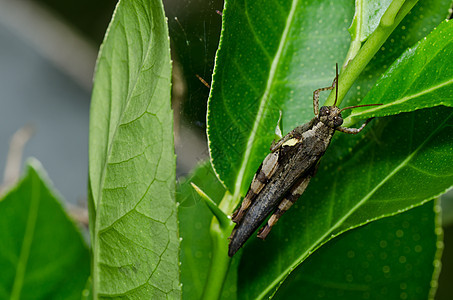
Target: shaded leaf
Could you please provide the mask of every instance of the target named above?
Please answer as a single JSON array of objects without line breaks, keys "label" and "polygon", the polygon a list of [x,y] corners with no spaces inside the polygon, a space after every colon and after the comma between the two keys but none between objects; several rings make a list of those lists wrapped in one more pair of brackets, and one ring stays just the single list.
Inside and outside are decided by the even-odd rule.
[{"label": "shaded leaf", "polygon": [[376,116],[384,116],[412,111],[418,109],[440,105],[453,106],[453,70],[449,66],[449,62],[453,61],[453,22],[444,21],[431,33],[413,47],[405,51],[399,59],[393,63],[387,71],[366,96],[362,104],[381,103],[385,105],[365,108],[356,108],[349,117],[361,119]]},{"label": "shaded leaf", "polygon": [[29,160],[25,177],[0,202],[0,299],[80,299],[87,279],[89,275],[90,263],[89,252],[78,230],[74,224],[68,217],[61,206],[59,198],[53,188],[39,162],[35,160]]},{"label": "shaded leaf", "polygon": [[91,213],[95,218],[94,230],[93,271],[93,297],[105,298],[122,296],[145,298],[176,297],[180,296],[178,257],[177,216],[174,196],[175,186],[175,162],[173,136],[173,120],[170,105],[170,91],[171,69],[167,26],[161,1],[157,0],[120,1],[115,12],[99,55],[93,92],[90,120],[90,185],[92,198]]},{"label": "shaded leaf", "polygon": [[275,295],[275,299],[313,299],[318,298],[333,299],[427,299],[431,289],[431,279],[436,280],[441,250],[437,248],[442,242],[441,230],[439,219],[440,207],[435,205],[435,201],[431,201],[426,204],[390,218],[385,218],[348,232],[338,238],[333,239],[311,256],[291,274]]}]

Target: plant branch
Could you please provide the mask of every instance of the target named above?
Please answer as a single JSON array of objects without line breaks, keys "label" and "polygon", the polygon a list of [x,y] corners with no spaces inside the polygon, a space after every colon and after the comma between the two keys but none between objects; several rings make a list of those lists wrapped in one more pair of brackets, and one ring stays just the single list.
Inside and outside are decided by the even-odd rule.
[{"label": "plant branch", "polygon": [[[205,284],[202,299],[206,300],[219,299],[221,294],[231,261],[231,259],[228,255],[228,238],[235,224],[228,218],[228,222],[227,226],[222,226],[219,222],[219,218],[214,217],[211,222],[210,231],[212,246],[212,254],[210,267],[208,272],[208,276]],[[229,212],[231,205],[234,201],[232,195],[226,192],[222,200],[217,208],[221,211],[223,215]]]},{"label": "plant branch", "polygon": [[[418,1],[419,0],[394,0],[390,5],[382,17],[378,27],[376,29],[353,58],[352,56],[356,50],[352,51],[352,48],[356,49],[357,45],[351,45],[347,60],[344,65],[347,65],[341,73],[338,82],[339,87],[337,105],[340,105],[348,91],[367,65],[384,43],[401,21]],[[335,91],[331,92],[326,101],[325,105],[333,105],[335,101]],[[351,43],[356,43],[354,39]],[[353,124],[343,124],[349,126]]]}]

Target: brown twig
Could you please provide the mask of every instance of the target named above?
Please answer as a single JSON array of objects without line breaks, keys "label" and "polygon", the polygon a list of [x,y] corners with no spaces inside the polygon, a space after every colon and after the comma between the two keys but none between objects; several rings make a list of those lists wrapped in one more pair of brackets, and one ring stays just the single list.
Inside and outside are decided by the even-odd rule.
[{"label": "brown twig", "polygon": [[20,176],[21,166],[23,151],[25,145],[28,141],[33,135],[35,130],[33,126],[28,124],[16,131],[13,135],[11,139],[4,172],[4,177],[3,182],[0,186],[0,195],[8,188],[13,185],[18,181]]}]

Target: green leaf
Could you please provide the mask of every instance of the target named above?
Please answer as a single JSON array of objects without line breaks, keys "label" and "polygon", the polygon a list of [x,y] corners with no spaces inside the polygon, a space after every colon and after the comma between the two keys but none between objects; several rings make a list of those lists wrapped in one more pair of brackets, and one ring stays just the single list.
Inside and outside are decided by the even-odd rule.
[{"label": "green leaf", "polygon": [[[346,59],[348,61],[353,59],[357,54],[362,46],[362,42],[366,40],[378,26],[381,19],[388,7],[393,2],[389,0],[383,1],[377,1],[355,0],[355,14],[351,25],[348,30],[351,35],[351,41]],[[335,103],[337,100],[338,94],[336,92],[335,97]]]},{"label": "green leaf", "polygon": [[224,26],[216,61],[216,66],[211,93],[208,105],[208,134],[212,162],[215,170],[228,189],[236,195],[244,195],[255,171],[268,151],[279,117],[279,110],[283,111],[282,127],[286,130],[294,125],[305,122],[313,117],[312,94],[315,89],[330,85],[335,75],[335,63],[342,59],[346,54],[349,42],[349,36],[347,30],[353,15],[354,3],[345,0],[339,1],[285,1],[278,3],[272,1],[260,2],[232,1],[226,3],[224,14]]},{"label": "green leaf", "polygon": [[123,0],[118,4],[99,55],[93,91],[90,121],[90,162],[89,169],[92,204],[91,216],[95,216],[94,230],[93,261],[93,298],[129,297],[148,298],[176,298],[180,296],[178,256],[177,216],[174,196],[175,186],[175,161],[173,135],[173,120],[170,102],[171,67],[167,26],[161,1],[149,0],[127,1]]},{"label": "green leaf", "polygon": [[360,42],[364,42],[369,36],[378,26],[382,16],[386,10],[392,2],[392,0],[377,1],[369,0],[355,0],[355,12],[352,25],[349,29],[351,34],[352,40],[356,40]]},{"label": "green leaf", "polygon": [[435,201],[430,201],[422,206],[392,217],[380,220],[350,231],[328,243],[311,256],[291,274],[275,295],[275,299],[313,299],[317,298],[330,299],[428,299],[429,294],[432,298],[435,289],[431,291],[431,279],[436,280],[438,275],[441,249],[437,248],[442,242],[441,228],[439,220],[440,207],[435,205]]},{"label": "green leaf", "polygon": [[[407,210],[443,193],[453,185],[453,154],[451,150],[453,146],[453,109],[442,107],[402,114],[397,117],[378,119],[365,136],[352,136],[339,133],[336,140],[327,151],[316,176],[296,204],[281,219],[264,243],[255,239],[245,250],[240,264],[239,293],[245,297],[261,299],[272,294],[289,273],[325,242],[346,231],[377,219]],[[350,138],[356,143],[343,157],[339,158],[338,150],[350,145]]]},{"label": "green leaf", "polygon": [[[413,111],[417,109],[442,105],[453,106],[453,70],[449,66],[449,62],[453,61],[453,23],[447,20],[442,23],[430,34],[413,47],[406,50],[400,58],[392,64],[375,86],[366,96],[362,104],[381,103],[385,105],[365,108],[358,108],[348,117],[352,119],[360,119],[378,116],[384,116]],[[344,123],[350,123],[346,119]]]},{"label": "green leaf", "polygon": [[[408,47],[412,47],[422,39],[447,17],[449,9],[453,1],[449,0],[436,0],[432,1],[424,0],[420,0],[391,35],[379,51],[366,67],[348,93],[342,104],[346,106],[356,105],[361,102],[370,90],[375,86],[376,82],[389,67],[396,60],[404,53]],[[382,103],[380,98],[379,101],[373,103]],[[343,113],[347,114],[348,110]]]},{"label": "green leaf", "polygon": [[35,160],[29,160],[26,175],[0,202],[0,299],[79,299],[89,274],[90,263],[88,250],[78,230],[74,224],[68,217],[61,206],[58,196],[39,162]]}]

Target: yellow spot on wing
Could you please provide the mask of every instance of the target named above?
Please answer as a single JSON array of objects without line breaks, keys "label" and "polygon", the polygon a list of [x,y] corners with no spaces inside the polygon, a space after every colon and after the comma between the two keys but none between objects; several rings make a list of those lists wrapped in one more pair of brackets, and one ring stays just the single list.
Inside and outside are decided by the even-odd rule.
[{"label": "yellow spot on wing", "polygon": [[296,138],[291,138],[293,139],[290,139],[283,144],[282,146],[293,146],[300,142],[300,140]]}]

